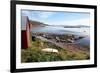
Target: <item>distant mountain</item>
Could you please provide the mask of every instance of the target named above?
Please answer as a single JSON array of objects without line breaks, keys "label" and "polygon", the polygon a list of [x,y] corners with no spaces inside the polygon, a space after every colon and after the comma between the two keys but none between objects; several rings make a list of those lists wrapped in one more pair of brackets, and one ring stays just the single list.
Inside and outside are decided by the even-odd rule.
[{"label": "distant mountain", "polygon": [[89,27],[91,26],[82,25],[78,25],[76,26],[85,27]]},{"label": "distant mountain", "polygon": [[52,25],[46,24],[42,22],[31,20],[30,19],[30,23],[34,26],[32,27],[38,27],[51,26],[58,27],[71,28],[77,28],[86,27],[84,28],[89,27],[91,26],[81,25],[73,25],[75,26],[71,25]]},{"label": "distant mountain", "polygon": [[64,26],[64,28],[77,28],[86,27],[84,28],[88,27],[87,28],[91,26],[79,25],[75,25],[77,26]]},{"label": "distant mountain", "polygon": [[85,27],[89,27],[91,26],[81,25],[46,25],[49,26],[59,27],[70,28],[78,28]]}]

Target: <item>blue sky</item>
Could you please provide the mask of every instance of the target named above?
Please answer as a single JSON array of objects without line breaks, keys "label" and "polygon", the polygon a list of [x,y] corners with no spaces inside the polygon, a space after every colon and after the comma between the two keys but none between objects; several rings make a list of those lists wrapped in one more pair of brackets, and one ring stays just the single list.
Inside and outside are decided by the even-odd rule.
[{"label": "blue sky", "polygon": [[22,10],[22,15],[24,16],[28,16],[30,20],[40,21],[41,22],[51,25],[74,25],[72,26],[77,25],[88,25],[89,27],[90,23],[90,21],[89,17],[90,19],[90,14],[89,13],[85,13],[73,12],[59,12],[45,11],[38,11],[26,10]]}]

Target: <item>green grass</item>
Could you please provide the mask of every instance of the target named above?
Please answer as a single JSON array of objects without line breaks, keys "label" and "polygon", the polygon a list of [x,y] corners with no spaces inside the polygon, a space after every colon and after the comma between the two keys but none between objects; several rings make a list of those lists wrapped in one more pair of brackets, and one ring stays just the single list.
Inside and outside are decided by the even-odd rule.
[{"label": "green grass", "polygon": [[[89,53],[82,51],[76,52],[72,52],[68,50],[66,50],[54,45],[54,44],[44,41],[38,40],[40,39],[35,39],[35,41],[32,41],[32,47],[26,49],[22,49],[21,52],[21,62],[46,62],[55,61],[59,61],[74,60],[84,60],[89,59]],[[45,48],[53,48],[58,50],[60,52],[57,53],[53,53],[52,51],[52,53],[40,51]]]}]

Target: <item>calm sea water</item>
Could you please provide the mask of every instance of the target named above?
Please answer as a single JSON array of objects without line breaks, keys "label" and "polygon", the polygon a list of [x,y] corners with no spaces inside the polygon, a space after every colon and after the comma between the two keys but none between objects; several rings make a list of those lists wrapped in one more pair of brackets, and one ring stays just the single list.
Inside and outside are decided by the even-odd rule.
[{"label": "calm sea water", "polygon": [[83,36],[86,37],[77,41],[76,42],[83,45],[89,45],[90,43],[90,28],[88,27],[74,28],[70,28],[58,27],[50,26],[46,26],[44,27],[40,27],[32,29],[32,32],[35,33],[44,33],[57,34],[62,34],[60,35],[65,34],[72,34],[78,36]]},{"label": "calm sea water", "polygon": [[48,26],[44,26],[46,27],[41,27],[35,28],[31,31],[34,33],[39,33],[37,32],[42,33],[47,33],[60,34],[69,34],[82,35],[87,35],[88,37],[89,33],[89,30],[91,29],[87,28],[83,27],[84,28],[70,28],[58,27]]}]

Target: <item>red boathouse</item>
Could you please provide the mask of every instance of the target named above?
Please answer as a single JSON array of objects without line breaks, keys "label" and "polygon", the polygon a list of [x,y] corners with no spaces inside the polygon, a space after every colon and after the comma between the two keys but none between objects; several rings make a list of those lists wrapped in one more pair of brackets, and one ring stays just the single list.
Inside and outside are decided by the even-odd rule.
[{"label": "red boathouse", "polygon": [[31,31],[32,25],[31,25],[27,16],[22,16],[21,19],[21,47],[22,49],[26,49],[30,47],[31,45],[32,36],[31,35]]}]

